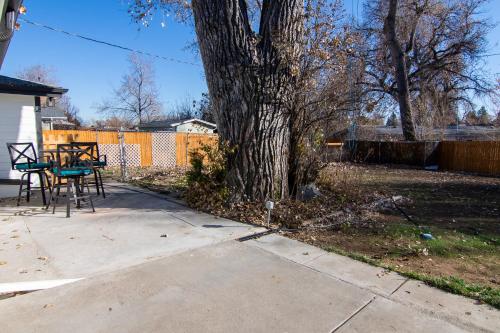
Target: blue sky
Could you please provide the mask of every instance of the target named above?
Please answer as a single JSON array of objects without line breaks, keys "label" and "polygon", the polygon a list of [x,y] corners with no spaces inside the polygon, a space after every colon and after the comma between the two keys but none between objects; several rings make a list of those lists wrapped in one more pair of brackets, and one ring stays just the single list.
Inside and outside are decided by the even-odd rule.
[{"label": "blue sky", "polygon": [[[131,20],[127,13],[127,0],[24,0],[28,13],[22,17],[40,23],[136,49],[200,64],[200,67],[153,59],[156,71],[158,88],[166,108],[186,99],[199,98],[206,89],[206,85],[200,61],[192,51],[185,49],[195,38],[191,27],[173,22],[167,18],[166,27],[162,28],[158,19],[148,28],[142,27]],[[21,22],[21,28],[14,36],[0,73],[13,76],[21,70],[31,65],[40,64],[53,68],[56,76],[62,86],[69,89],[69,93],[75,105],[80,108],[82,117],[87,120],[100,117],[91,106],[111,94],[112,87],[118,86],[121,76],[126,72],[128,52],[78,39]]]},{"label": "blue sky", "polygon": [[[54,69],[56,77],[64,87],[70,89],[69,93],[75,105],[80,108],[82,117],[87,120],[100,117],[91,106],[110,95],[112,88],[118,86],[121,77],[127,69],[127,52],[106,46],[85,41],[21,22],[21,28],[14,36],[0,74],[13,76],[24,68],[37,64],[41,64]],[[98,39],[168,57],[196,63],[200,63],[200,59],[190,50],[185,49],[196,39],[192,27],[174,22],[170,18],[165,18],[166,26],[162,27],[160,18],[152,22],[150,27],[145,28],[133,22],[127,13],[127,0],[25,0],[24,3],[28,10],[26,19]],[[187,99],[198,99],[206,89],[202,66],[195,66],[160,60],[153,60],[156,69],[157,81],[162,100],[167,110],[174,105]],[[500,21],[500,1],[492,0],[485,11],[495,23]],[[490,53],[500,53],[500,29],[498,26],[490,35]],[[487,58],[486,67],[493,73],[500,73],[500,56]],[[345,0],[346,12],[357,14],[358,0]],[[359,0],[359,14],[361,14],[361,0]]]}]

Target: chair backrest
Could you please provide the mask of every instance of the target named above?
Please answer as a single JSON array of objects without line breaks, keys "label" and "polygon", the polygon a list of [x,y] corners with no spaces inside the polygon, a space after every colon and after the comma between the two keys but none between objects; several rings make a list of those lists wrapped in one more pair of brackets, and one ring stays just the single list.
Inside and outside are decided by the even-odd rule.
[{"label": "chair backrest", "polygon": [[37,157],[35,149],[33,143],[29,142],[30,143],[7,143],[7,147],[9,152],[11,163],[13,171],[16,167],[16,165],[28,164],[28,170],[31,164],[37,163]]},{"label": "chair backrest", "polygon": [[82,150],[78,155],[79,160],[84,160],[99,161],[99,155],[98,146],[97,142],[71,142],[71,145],[73,145],[73,149],[78,149]]},{"label": "chair backrest", "polygon": [[82,143],[74,144],[74,143],[67,144],[57,144],[56,161],[56,166],[58,170],[58,173],[60,173],[61,169],[77,169],[82,166],[92,166],[91,158],[90,160],[89,156],[94,156],[94,149],[93,145],[85,145]]}]

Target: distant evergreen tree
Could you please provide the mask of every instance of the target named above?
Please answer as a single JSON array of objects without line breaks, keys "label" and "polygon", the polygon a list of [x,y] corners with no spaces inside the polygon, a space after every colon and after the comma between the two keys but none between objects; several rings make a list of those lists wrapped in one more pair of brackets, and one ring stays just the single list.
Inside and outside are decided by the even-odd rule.
[{"label": "distant evergreen tree", "polygon": [[483,126],[489,125],[491,122],[491,118],[489,114],[484,106],[483,106],[478,110],[477,115],[477,124]]},{"label": "distant evergreen tree", "polygon": [[395,113],[393,111],[392,113],[388,118],[386,122],[386,126],[391,127],[396,127],[398,124],[398,119]]}]

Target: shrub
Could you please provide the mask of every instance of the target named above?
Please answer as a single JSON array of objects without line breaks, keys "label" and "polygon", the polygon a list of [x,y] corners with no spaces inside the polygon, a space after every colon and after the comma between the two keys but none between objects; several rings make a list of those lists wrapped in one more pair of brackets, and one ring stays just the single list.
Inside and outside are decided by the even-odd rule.
[{"label": "shrub", "polygon": [[221,144],[217,146],[209,145],[202,145],[200,149],[189,152],[191,168],[186,173],[187,188],[184,196],[189,205],[202,209],[211,209],[222,205],[226,202],[229,193],[225,183],[227,156],[230,150],[227,144]]}]

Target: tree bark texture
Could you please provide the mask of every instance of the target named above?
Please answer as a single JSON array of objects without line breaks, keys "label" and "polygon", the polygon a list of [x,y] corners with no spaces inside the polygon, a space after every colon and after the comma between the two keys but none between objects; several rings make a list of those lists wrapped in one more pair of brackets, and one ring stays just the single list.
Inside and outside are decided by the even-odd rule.
[{"label": "tree bark texture", "polygon": [[408,77],[405,55],[397,36],[396,31],[396,19],[398,0],[389,0],[389,5],[388,14],[384,23],[384,33],[390,49],[391,57],[394,68],[397,86],[398,100],[403,134],[406,141],[416,141],[415,130],[412,117],[412,111],[409,88]]},{"label": "tree bark texture", "polygon": [[300,41],[303,28],[303,0],[264,0],[262,4],[261,20],[258,33],[253,31],[247,12],[247,4],[245,0],[192,0],[192,6],[196,30],[209,91],[213,103],[220,139],[234,148],[234,152],[229,153],[227,183],[230,189],[231,201],[250,200],[264,200],[270,198],[280,199],[288,194],[288,190],[289,116],[288,111],[295,77],[294,72],[300,53]]}]

